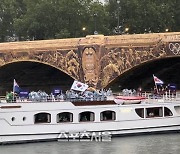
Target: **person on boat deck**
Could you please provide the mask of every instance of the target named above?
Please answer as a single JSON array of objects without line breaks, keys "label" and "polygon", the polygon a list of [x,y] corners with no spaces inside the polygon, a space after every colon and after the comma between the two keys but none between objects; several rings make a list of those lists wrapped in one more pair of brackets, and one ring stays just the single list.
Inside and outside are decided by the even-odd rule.
[{"label": "person on boat deck", "polygon": [[13,93],[12,92],[8,93],[10,92],[6,92],[6,100],[8,103],[13,101]]},{"label": "person on boat deck", "polygon": [[52,101],[55,101],[55,97],[53,93],[51,93],[50,96]]},{"label": "person on boat deck", "polygon": [[154,94],[156,95],[158,92],[156,87],[154,85]]},{"label": "person on boat deck", "polygon": [[81,121],[87,121],[87,117],[85,116],[83,116]]},{"label": "person on boat deck", "polygon": [[149,114],[150,117],[153,117],[154,115],[153,111],[152,113],[151,111]]},{"label": "person on boat deck", "polygon": [[138,95],[141,96],[142,96],[142,88],[140,86],[138,89]]}]

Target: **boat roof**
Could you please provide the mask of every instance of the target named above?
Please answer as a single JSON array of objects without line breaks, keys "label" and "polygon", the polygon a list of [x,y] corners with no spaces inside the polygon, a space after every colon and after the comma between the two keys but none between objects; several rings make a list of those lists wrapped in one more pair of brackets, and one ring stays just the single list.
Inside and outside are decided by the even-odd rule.
[{"label": "boat roof", "polygon": [[138,96],[119,96],[115,97],[115,99],[128,100],[141,100],[146,99],[146,97]]},{"label": "boat roof", "polygon": [[76,101],[72,102],[73,105],[78,106],[89,106],[104,105],[117,105],[117,103],[116,103],[112,100],[108,100],[106,101]]}]

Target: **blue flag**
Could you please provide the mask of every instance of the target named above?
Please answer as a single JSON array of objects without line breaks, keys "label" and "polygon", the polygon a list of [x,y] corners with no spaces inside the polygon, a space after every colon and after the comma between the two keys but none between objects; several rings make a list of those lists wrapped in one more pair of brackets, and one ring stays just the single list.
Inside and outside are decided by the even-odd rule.
[{"label": "blue flag", "polygon": [[13,91],[15,93],[20,93],[20,88],[15,79],[14,78]]}]

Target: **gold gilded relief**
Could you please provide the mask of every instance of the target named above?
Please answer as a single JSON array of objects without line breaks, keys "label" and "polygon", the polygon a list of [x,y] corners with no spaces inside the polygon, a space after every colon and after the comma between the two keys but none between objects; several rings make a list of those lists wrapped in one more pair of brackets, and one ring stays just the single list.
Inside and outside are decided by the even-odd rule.
[{"label": "gold gilded relief", "polygon": [[67,51],[67,50],[65,51],[37,51],[19,52],[15,52],[13,51],[4,53],[0,53],[0,66],[4,65],[8,63],[16,62],[21,61],[30,61],[39,62],[44,64],[48,64],[57,68],[68,74],[72,77],[78,79],[79,79],[79,59],[76,53],[72,50]]},{"label": "gold gilded relief", "polygon": [[103,69],[102,74],[102,78],[101,83],[102,87],[105,87],[110,82],[112,78],[116,78],[115,77],[120,75],[120,72],[117,65],[115,64],[109,63],[111,64],[109,64]]},{"label": "gold gilded relief", "polygon": [[119,76],[124,68],[124,62],[125,58],[124,57],[120,57],[122,56],[119,49],[116,48],[116,49],[113,50],[113,49],[102,57],[100,61],[100,64],[102,72],[100,75],[101,82],[101,86],[104,87],[114,78],[117,76]]},{"label": "gold gilded relief", "polygon": [[92,48],[85,48],[84,52],[83,50],[82,59],[82,66],[84,74],[84,79],[86,83],[90,86],[96,87],[98,80],[98,67],[97,56],[94,49]]},{"label": "gold gilded relief", "polygon": [[140,64],[153,59],[161,58],[167,56],[167,54],[163,45],[155,45],[157,46],[149,47],[139,47],[133,48],[132,46],[128,48],[129,47],[121,48],[112,48],[108,51],[106,52],[108,53],[103,55],[100,61],[100,63],[102,72],[100,75],[101,82],[101,86],[104,87],[106,86],[113,80],[121,74],[126,71]]},{"label": "gold gilded relief", "polygon": [[6,64],[6,61],[4,57],[5,57],[5,53],[0,53],[0,66],[2,66]]},{"label": "gold gilded relief", "polygon": [[77,54],[78,53],[76,53],[72,50],[70,50],[67,54],[65,58],[65,65],[68,73],[75,78],[78,79],[80,78],[79,73],[79,66],[80,66],[79,62],[79,58]]},{"label": "gold gilded relief", "polygon": [[68,74],[72,77],[78,79],[79,79],[79,75],[78,77],[79,71],[79,59],[77,55],[73,50],[68,50],[70,51],[40,51],[33,54],[31,54],[31,59],[34,59],[41,62],[49,64],[58,68],[64,72]]}]

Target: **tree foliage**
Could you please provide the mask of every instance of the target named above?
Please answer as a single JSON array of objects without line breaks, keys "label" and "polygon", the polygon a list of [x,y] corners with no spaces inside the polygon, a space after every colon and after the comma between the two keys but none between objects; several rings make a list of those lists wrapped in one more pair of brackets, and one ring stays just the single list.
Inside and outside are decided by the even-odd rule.
[{"label": "tree foliage", "polygon": [[[104,4],[97,0],[0,0],[0,42],[7,41],[7,37],[16,37],[20,40],[33,40],[61,38],[77,37],[81,37],[87,35],[92,35],[96,30],[99,34],[110,35],[127,33],[127,27],[128,29],[128,33],[140,33],[161,32],[165,32],[165,28],[171,31],[180,31],[180,0],[110,0],[106,0]],[[81,29],[85,26],[84,30]]]}]

